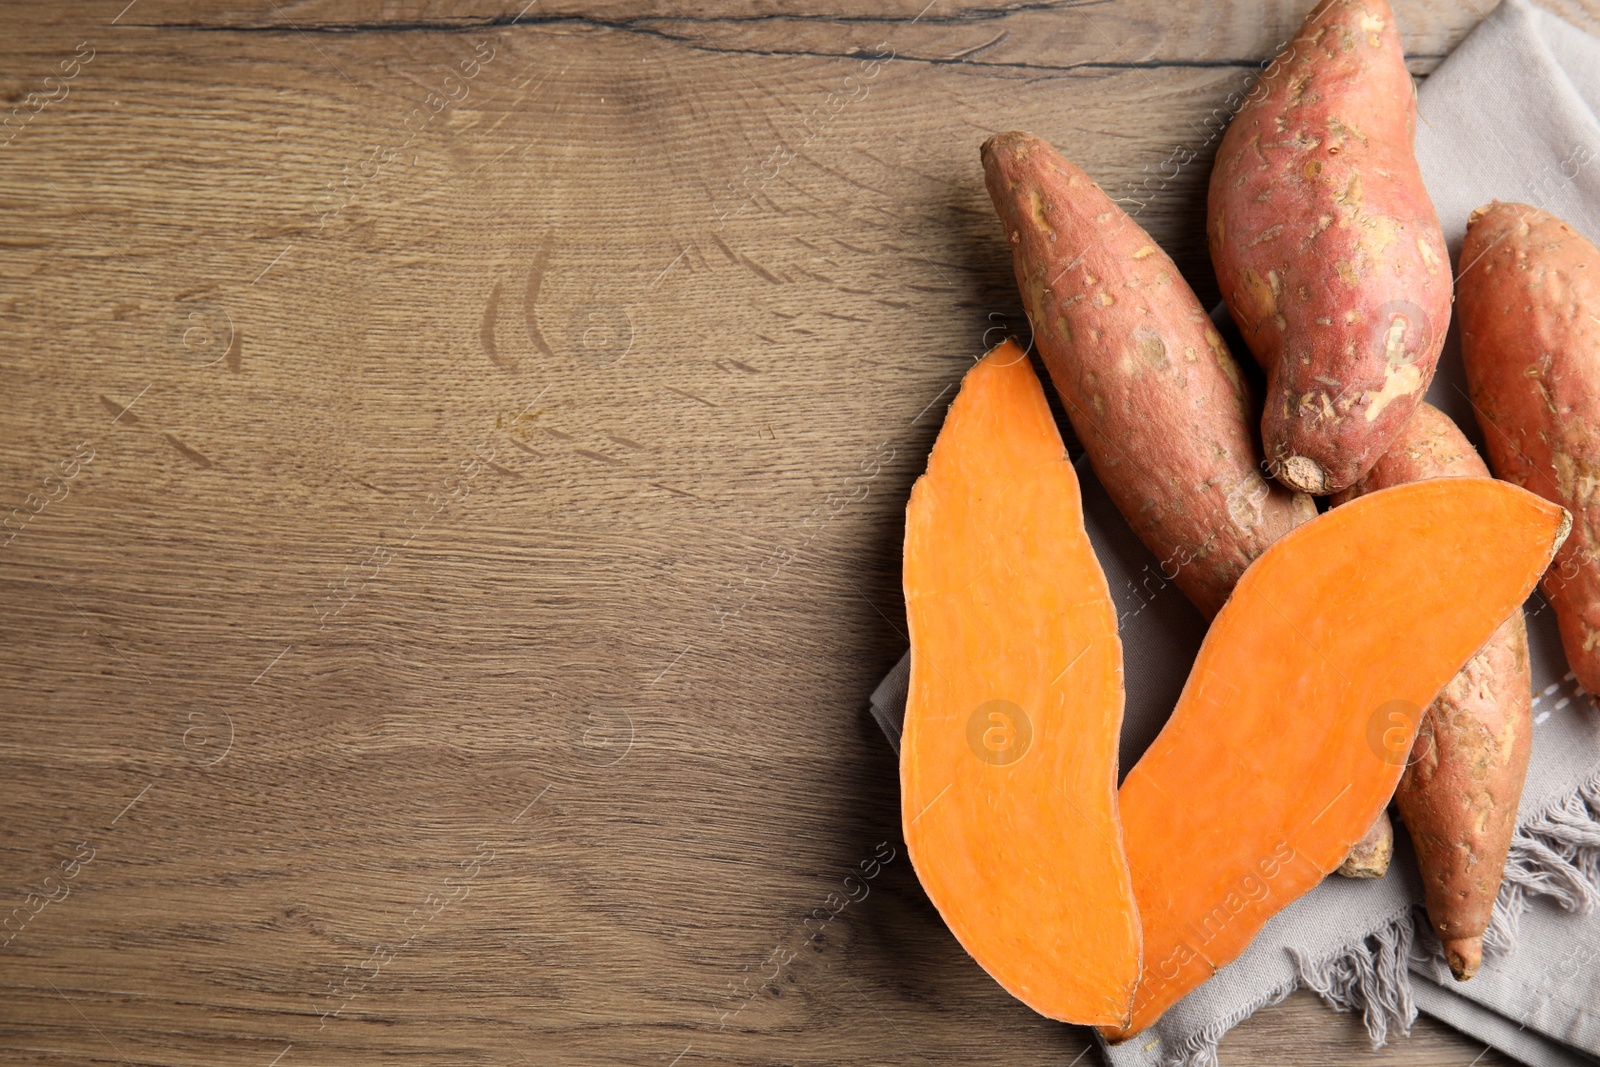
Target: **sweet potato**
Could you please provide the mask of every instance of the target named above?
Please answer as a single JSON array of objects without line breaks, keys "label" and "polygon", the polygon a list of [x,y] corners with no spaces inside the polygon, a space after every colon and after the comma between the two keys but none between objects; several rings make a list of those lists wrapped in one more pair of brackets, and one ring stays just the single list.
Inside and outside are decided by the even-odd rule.
[{"label": "sweet potato", "polygon": [[[1501,883],[1531,751],[1532,735],[1532,685],[1526,627],[1520,605],[1425,710],[1416,741],[1394,798],[1414,846],[1424,885],[1427,911],[1455,978],[1465,980],[1475,974],[1481,961],[1482,939]],[[1489,477],[1489,468],[1450,418],[1427,403],[1420,404],[1394,445],[1360,481],[1334,498],[1336,506],[1378,489],[1436,477]]]},{"label": "sweet potato", "polygon": [[908,505],[903,574],[913,657],[901,753],[903,831],[914,867],[929,897],[961,944],[1005,989],[1045,1016],[1074,1023],[1126,1025],[1140,958],[1140,934],[1116,804],[1117,748],[1123,705],[1121,644],[1107,581],[1087,539],[1079,486],[1037,378],[1022,350],[1008,340],[968,372]]},{"label": "sweet potato", "polygon": [[1577,521],[1574,534],[1545,577],[1542,587],[1555,611],[1567,659],[1580,684],[1591,693],[1600,693],[1600,249],[1557,217],[1528,205],[1496,202],[1473,212],[1461,251],[1458,290],[1461,345],[1472,399],[1484,434],[1489,461],[1496,474],[1568,508]]},{"label": "sweet potato", "polygon": [[1323,0],[1264,74],[1223,136],[1210,181],[1207,231],[1212,258],[1224,300],[1269,380],[1261,429],[1267,459],[1280,481],[1314,495],[1332,493],[1352,483],[1384,453],[1427,390],[1447,331],[1452,279],[1442,232],[1412,151],[1417,109],[1393,15],[1385,0]]},{"label": "sweet potato", "polygon": [[1207,617],[1215,615],[1250,562],[1283,533],[1315,515],[1314,503],[1263,478],[1253,426],[1255,408],[1240,368],[1171,260],[1139,226],[1080,170],[1037,136],[1015,131],[991,137],[981,148],[987,185],[1013,253],[1014,270],[1038,348],[1074,429],[1107,491],[1163,571]]},{"label": "sweet potato", "polygon": [[1143,932],[1143,967],[1130,1026],[1105,1030],[1114,1041],[1137,1032],[1244,949],[1265,921],[1336,868],[1393,794],[1423,708],[1531,590],[1571,525],[1566,512],[1535,495],[1493,479],[1449,478],[1404,485],[1366,495],[1291,531],[1257,558],[1211,625],[1171,719],[1123,782],[1119,795],[1125,847]]},{"label": "sweet potato", "polygon": [[1386,810],[1380,812],[1367,832],[1352,848],[1335,873],[1347,878],[1360,879],[1373,879],[1385,877],[1392,859],[1394,843],[1393,826]]}]

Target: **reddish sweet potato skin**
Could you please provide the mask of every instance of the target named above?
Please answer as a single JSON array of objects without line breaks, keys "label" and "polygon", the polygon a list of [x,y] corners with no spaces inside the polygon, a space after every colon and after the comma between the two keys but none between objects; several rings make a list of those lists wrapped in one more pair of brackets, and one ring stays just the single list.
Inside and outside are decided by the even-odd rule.
[{"label": "reddish sweet potato skin", "polygon": [[[1531,751],[1531,677],[1525,621],[1520,610],[1510,615],[1426,710],[1394,800],[1413,843],[1424,885],[1427,911],[1454,975],[1462,981],[1476,973],[1481,957],[1481,942],[1501,883]],[[1392,447],[1361,480],[1334,499],[1337,504],[1377,489],[1436,477],[1489,477],[1488,467],[1451,419],[1429,404],[1421,403]]]},{"label": "reddish sweet potato skin", "polygon": [[1451,304],[1451,275],[1443,236],[1413,153],[1417,105],[1393,15],[1385,0],[1323,0],[1261,78],[1223,137],[1210,181],[1207,230],[1213,263],[1225,302],[1269,380],[1261,428],[1265,453],[1277,477],[1293,488],[1316,494],[1332,493],[1353,483],[1385,452],[1428,389],[1445,336]]},{"label": "reddish sweet potato skin", "polygon": [[1564,506],[1574,517],[1574,530],[1543,579],[1543,589],[1555,611],[1569,665],[1585,690],[1600,693],[1600,249],[1557,217],[1528,205],[1498,202],[1473,212],[1461,252],[1458,291],[1462,351],[1470,390],[1485,437],[1490,463],[1497,475]]},{"label": "reddish sweet potato skin", "polygon": [[1208,618],[1215,615],[1250,562],[1282,534],[1316,515],[1313,501],[1267,481],[1261,472],[1250,391],[1238,365],[1168,255],[1086,175],[1037,136],[1016,131],[997,135],[981,146],[987,185],[1012,250],[1016,277],[1040,354],[1095,470],[1122,514],[1179,588]]}]

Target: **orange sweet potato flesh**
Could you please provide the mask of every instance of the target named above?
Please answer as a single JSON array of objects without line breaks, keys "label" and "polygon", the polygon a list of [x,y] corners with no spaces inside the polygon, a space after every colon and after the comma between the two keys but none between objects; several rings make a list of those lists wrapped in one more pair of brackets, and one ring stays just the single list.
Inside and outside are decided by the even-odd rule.
[{"label": "orange sweet potato flesh", "polygon": [[1531,590],[1570,526],[1565,511],[1504,481],[1453,478],[1414,483],[1366,495],[1292,531],[1258,557],[1212,624],[1170,721],[1125,780],[1119,794],[1126,850],[1143,930],[1143,967],[1131,1024],[1103,1031],[1117,1041],[1148,1027],[1171,1004],[1241,953],[1265,921],[1335,869],[1392,796],[1422,710]]},{"label": "orange sweet potato flesh", "polygon": [[1125,1024],[1139,968],[1139,927],[1116,809],[1117,745],[1123,709],[1121,647],[1107,581],[1086,537],[1079,486],[1037,378],[1023,352],[1008,340],[968,372],[908,506],[903,572],[912,661],[901,757],[903,829],[912,863],[929,897],[964,948],[1008,991],[1046,1017],[1083,1024]]},{"label": "orange sweet potato flesh", "polygon": [[1209,183],[1208,239],[1221,292],[1245,339],[1269,378],[1261,431],[1267,460],[1283,483],[1314,495],[1334,492],[1352,483],[1384,453],[1427,390],[1445,337],[1451,302],[1451,273],[1442,233],[1412,150],[1418,110],[1394,18],[1386,0],[1323,0],[1268,69],[1224,134]]},{"label": "orange sweet potato flesh", "polygon": [[1126,520],[1159,562],[1159,568],[1207,618],[1215,615],[1250,562],[1283,533],[1316,515],[1313,501],[1264,479],[1255,434],[1256,407],[1236,361],[1172,261],[1143,230],[1082,171],[1035,135],[1014,131],[993,136],[981,148],[988,188],[1013,253],[1015,273],[1037,346],[1073,426],[1104,486]]},{"label": "orange sweet potato flesh", "polygon": [[1568,508],[1575,517],[1575,532],[1544,578],[1543,589],[1555,611],[1568,663],[1585,690],[1600,694],[1600,249],[1554,215],[1524,204],[1496,203],[1474,211],[1461,249],[1458,304],[1462,352],[1473,402],[1483,430],[1489,461],[1496,474]]},{"label": "orange sweet potato flesh", "polygon": [[[1443,944],[1449,965],[1458,981],[1473,977],[1481,961],[1482,941],[1503,875],[1532,746],[1532,682],[1525,622],[1520,607],[1513,611],[1427,708],[1394,798],[1415,848],[1431,925]],[[1419,406],[1393,446],[1357,484],[1334,498],[1336,504],[1379,489],[1435,477],[1488,477],[1489,469],[1452,419],[1425,402]]]}]

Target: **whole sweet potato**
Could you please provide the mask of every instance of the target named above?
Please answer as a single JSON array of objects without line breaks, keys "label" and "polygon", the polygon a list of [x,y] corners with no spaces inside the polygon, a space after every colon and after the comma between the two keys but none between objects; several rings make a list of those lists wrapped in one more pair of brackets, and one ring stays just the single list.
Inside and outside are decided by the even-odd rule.
[{"label": "whole sweet potato", "polygon": [[1323,0],[1261,78],[1224,135],[1210,180],[1207,229],[1212,259],[1226,304],[1269,380],[1261,430],[1266,456],[1276,476],[1291,488],[1315,494],[1333,493],[1357,480],[1385,452],[1426,392],[1446,333],[1451,301],[1451,277],[1443,235],[1413,154],[1416,102],[1392,12],[1385,0]]},{"label": "whole sweet potato", "polygon": [[1458,288],[1462,351],[1471,393],[1495,474],[1567,507],[1574,517],[1574,531],[1545,576],[1542,587],[1555,611],[1567,659],[1580,684],[1591,693],[1600,693],[1600,249],[1557,217],[1528,205],[1498,202],[1473,212],[1461,252]]},{"label": "whole sweet potato", "polygon": [[1238,365],[1168,255],[1086,175],[1037,136],[1011,131],[990,138],[981,149],[987,184],[1013,254],[1015,273],[1037,345],[1069,418],[1107,492],[1169,578],[1208,618],[1216,614],[1249,563],[1282,534],[1316,514],[1313,501],[1269,482],[1260,472],[1250,392]]},{"label": "whole sweet potato", "polygon": [[[1456,978],[1464,981],[1476,973],[1481,959],[1481,944],[1502,879],[1531,750],[1531,678],[1525,621],[1520,609],[1510,615],[1425,711],[1407,764],[1394,799],[1413,843],[1423,881],[1428,914]],[[1381,488],[1437,477],[1489,477],[1489,469],[1456,425],[1439,410],[1422,402],[1391,447],[1362,480],[1335,497],[1336,505]]]}]

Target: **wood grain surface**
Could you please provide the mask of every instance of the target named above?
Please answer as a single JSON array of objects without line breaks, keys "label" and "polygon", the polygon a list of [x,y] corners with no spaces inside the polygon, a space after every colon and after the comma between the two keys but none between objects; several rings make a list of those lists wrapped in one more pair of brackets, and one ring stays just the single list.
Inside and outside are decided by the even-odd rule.
[{"label": "wood grain surface", "polygon": [[[1095,1062],[1084,1030],[1048,1023],[1011,1000],[962,953],[920,891],[899,839],[896,764],[865,711],[868,693],[906,646],[898,574],[902,510],[959,376],[998,330],[1024,328],[1007,254],[983,190],[976,145],[991,132],[1022,126],[1048,137],[1136,210],[1206,299],[1215,298],[1200,218],[1219,111],[1300,22],[1304,0],[1009,4],[939,0],[618,0],[403,0],[31,1],[0,5],[0,88],[15,116],[0,138],[1,491],[0,818],[0,1062],[20,1064],[830,1064]],[[1361,1025],[1302,993],[1248,1021],[1222,1047],[1227,1065],[1367,1062]],[[1483,15],[1474,0],[1398,3],[1412,69],[1424,76]],[[1425,1020],[1372,1063],[1500,1065],[1481,1045]],[[1600,5],[1550,5],[1593,29]]]}]

